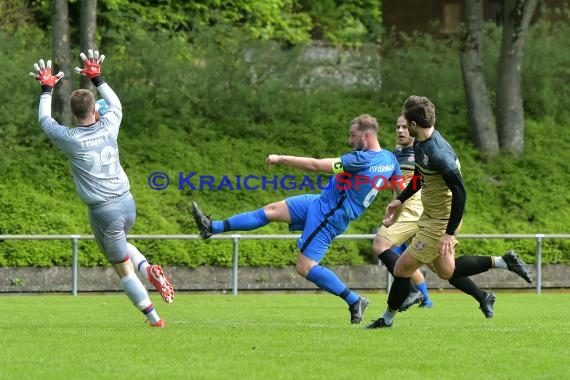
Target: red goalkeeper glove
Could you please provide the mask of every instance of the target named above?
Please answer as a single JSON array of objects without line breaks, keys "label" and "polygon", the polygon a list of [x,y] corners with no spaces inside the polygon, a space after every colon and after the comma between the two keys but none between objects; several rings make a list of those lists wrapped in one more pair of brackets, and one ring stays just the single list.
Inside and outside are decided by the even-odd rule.
[{"label": "red goalkeeper glove", "polygon": [[39,62],[34,64],[35,72],[30,72],[29,75],[33,77],[41,83],[42,89],[42,93],[47,93],[51,94],[54,86],[64,75],[63,71],[58,72],[55,76],[52,73],[52,61],[50,60],[47,61],[47,66],[43,59],[40,59]]},{"label": "red goalkeeper glove", "polygon": [[101,66],[105,58],[105,55],[100,55],[99,51],[93,51],[92,49],[88,49],[87,56],[81,51],[80,56],[84,64],[84,68],[74,67],[75,72],[86,76],[92,80],[93,84],[97,85],[103,82],[101,78]]}]

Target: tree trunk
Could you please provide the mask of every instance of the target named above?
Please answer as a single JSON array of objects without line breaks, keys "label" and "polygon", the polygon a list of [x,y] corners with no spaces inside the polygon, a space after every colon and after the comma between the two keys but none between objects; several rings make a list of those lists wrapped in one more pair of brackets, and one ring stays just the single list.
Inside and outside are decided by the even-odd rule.
[{"label": "tree trunk", "polygon": [[[97,0],[81,0],[80,21],[80,48],[82,52],[87,52],[88,49],[98,50],[96,43],[97,15]],[[81,88],[89,89],[96,93],[96,90],[87,77],[81,76]],[[79,61],[79,66],[82,67],[83,63]]]},{"label": "tree trunk", "polygon": [[465,24],[462,33],[461,66],[469,120],[473,140],[478,149],[485,153],[496,154],[499,148],[495,123],[487,92],[487,88],[483,70],[482,48],[483,38],[483,0],[464,0],[463,4],[465,12]]},{"label": "tree trunk", "polygon": [[519,155],[524,151],[524,113],[521,89],[521,79],[524,45],[531,18],[536,8],[538,0],[505,0],[503,20],[503,30],[498,70],[497,95],[497,126],[500,146],[502,150]]},{"label": "tree trunk", "polygon": [[55,73],[60,70],[64,72],[64,76],[59,82],[54,90],[53,96],[55,109],[55,112],[59,114],[60,121],[63,125],[70,126],[73,120],[69,103],[69,98],[72,90],[71,61],[69,32],[68,15],[68,2],[65,0],[56,0],[52,2],[53,47]]}]

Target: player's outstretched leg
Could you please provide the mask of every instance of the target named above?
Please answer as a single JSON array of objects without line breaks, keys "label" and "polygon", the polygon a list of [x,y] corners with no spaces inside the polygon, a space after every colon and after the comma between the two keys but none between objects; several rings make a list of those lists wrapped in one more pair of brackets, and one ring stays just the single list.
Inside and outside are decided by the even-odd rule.
[{"label": "player's outstretched leg", "polygon": [[514,251],[508,251],[502,256],[483,256],[465,255],[455,259],[456,267],[455,266],[454,276],[467,277],[482,273],[492,268],[503,269],[508,269],[522,278],[529,283],[532,283],[532,274],[528,265],[522,261]]},{"label": "player's outstretched leg", "polygon": [[271,223],[264,208],[260,208],[256,210],[240,213],[232,216],[224,220],[213,220],[208,216],[205,215],[199,207],[196,202],[192,202],[191,208],[191,212],[200,231],[200,235],[203,239],[207,239],[215,234],[232,231],[249,231],[257,229]]}]

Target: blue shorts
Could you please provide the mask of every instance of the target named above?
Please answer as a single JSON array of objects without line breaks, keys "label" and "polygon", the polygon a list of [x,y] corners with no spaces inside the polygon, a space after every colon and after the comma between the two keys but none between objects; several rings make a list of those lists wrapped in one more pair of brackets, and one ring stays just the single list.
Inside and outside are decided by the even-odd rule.
[{"label": "blue shorts", "polygon": [[302,235],[297,242],[297,246],[303,255],[316,262],[321,262],[333,239],[345,231],[336,227],[331,224],[328,219],[333,213],[326,215],[320,210],[319,203],[319,194],[306,194],[304,195],[294,196],[284,199],[287,205],[291,216],[291,223],[289,227],[290,231],[302,231]]}]

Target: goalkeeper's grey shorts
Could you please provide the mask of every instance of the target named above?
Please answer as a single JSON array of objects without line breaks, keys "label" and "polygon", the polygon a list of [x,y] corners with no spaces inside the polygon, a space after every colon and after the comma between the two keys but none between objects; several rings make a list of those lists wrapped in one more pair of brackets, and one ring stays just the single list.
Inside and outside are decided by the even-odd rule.
[{"label": "goalkeeper's grey shorts", "polygon": [[126,240],[127,233],[134,224],[136,219],[136,206],[133,198],[129,191],[111,201],[94,206],[89,206],[89,219],[92,231],[101,250],[112,264],[123,262],[128,259]]}]

